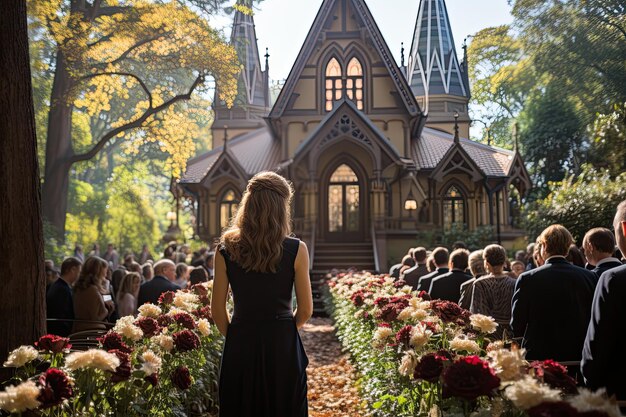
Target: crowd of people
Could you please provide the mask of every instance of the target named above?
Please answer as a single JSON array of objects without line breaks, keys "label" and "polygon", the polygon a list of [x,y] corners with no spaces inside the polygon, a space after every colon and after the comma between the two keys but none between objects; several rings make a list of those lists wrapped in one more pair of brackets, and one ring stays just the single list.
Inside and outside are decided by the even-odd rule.
[{"label": "crowd of people", "polygon": [[626,258],[626,200],[618,206],[613,231],[605,228],[593,228],[586,233],[579,248],[568,230],[560,225],[548,226],[526,251],[517,251],[511,260],[503,246],[492,244],[471,253],[462,242],[456,242],[451,252],[443,246],[428,252],[424,247],[411,248],[399,264],[393,266],[388,273],[396,279],[403,281],[429,298],[453,301],[471,312],[493,317],[499,325],[495,338],[517,341],[525,350],[527,359],[534,360],[552,359],[570,365],[570,373],[588,386],[595,389],[605,387],[620,400],[626,400],[626,361],[622,355],[626,340]]}]

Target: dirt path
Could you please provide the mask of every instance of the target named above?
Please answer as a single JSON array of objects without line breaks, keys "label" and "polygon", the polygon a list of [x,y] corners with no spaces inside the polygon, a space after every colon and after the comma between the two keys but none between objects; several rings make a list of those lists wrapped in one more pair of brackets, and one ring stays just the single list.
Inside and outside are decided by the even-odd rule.
[{"label": "dirt path", "polygon": [[308,383],[309,417],[364,417],[365,415],[360,408],[360,399],[355,383],[357,377],[354,370],[348,361],[347,356],[341,352],[341,345],[334,333],[334,328],[330,319],[324,318],[312,318],[301,331],[301,335],[310,363],[308,369]]}]

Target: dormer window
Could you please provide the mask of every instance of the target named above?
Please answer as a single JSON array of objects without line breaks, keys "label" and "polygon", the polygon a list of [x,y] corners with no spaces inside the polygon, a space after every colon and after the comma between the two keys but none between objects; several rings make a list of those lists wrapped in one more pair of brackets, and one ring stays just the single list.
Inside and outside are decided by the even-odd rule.
[{"label": "dormer window", "polygon": [[352,58],[348,64],[347,70],[346,91],[347,97],[354,102],[359,110],[363,110],[363,70],[360,61],[356,58]]},{"label": "dormer window", "polygon": [[326,68],[325,89],[325,107],[326,111],[331,111],[333,107],[334,102],[342,98],[343,90],[342,69],[336,58],[332,58],[329,62]]},{"label": "dormer window", "polygon": [[332,110],[334,102],[341,99],[345,95],[349,100],[353,101],[359,110],[364,110],[364,71],[361,63],[355,56],[349,61],[345,72],[337,59],[333,58],[327,63],[325,74],[325,109],[327,112]]}]

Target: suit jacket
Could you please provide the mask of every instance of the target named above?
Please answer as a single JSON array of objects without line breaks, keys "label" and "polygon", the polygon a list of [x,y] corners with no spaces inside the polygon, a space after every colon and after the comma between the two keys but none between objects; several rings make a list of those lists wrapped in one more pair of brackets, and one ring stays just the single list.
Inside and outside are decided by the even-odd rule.
[{"label": "suit jacket", "polygon": [[446,300],[458,303],[460,298],[460,290],[461,284],[473,278],[464,272],[459,270],[453,270],[449,272],[432,279],[430,287],[428,291],[432,299],[437,299]]},{"label": "suit jacket", "polygon": [[[74,320],[73,296],[71,287],[64,279],[59,278],[55,282],[51,284],[46,296],[47,318]],[[63,322],[63,321],[47,322],[47,332],[53,334],[65,337],[71,333],[73,324],[72,321]]]},{"label": "suit jacket", "polygon": [[470,309],[473,295],[473,285],[477,278],[472,278],[467,281],[463,282],[460,286],[460,296],[458,302],[459,306],[464,309],[469,310]]},{"label": "suit jacket", "polygon": [[618,400],[626,401],[626,381],[624,377],[626,373],[626,359],[624,355],[624,346],[626,346],[626,290],[626,264],[603,273],[599,280],[594,295],[591,312],[591,317],[584,344],[581,368],[585,381],[590,388],[595,389],[606,387],[609,395],[615,394]]},{"label": "suit jacket", "polygon": [[599,279],[603,273],[610,269],[622,266],[623,264],[617,260],[612,260],[610,261],[604,262],[592,269],[592,271],[597,275],[596,284]]},{"label": "suit jacket", "polygon": [[554,257],[547,260],[543,266],[521,274],[516,283],[512,303],[512,312],[511,325],[515,337],[523,337],[522,345],[527,351],[527,358],[540,360],[551,359],[558,361],[579,361],[590,317],[591,306],[595,285],[595,273],[573,265],[563,257]]},{"label": "suit jacket", "polygon": [[449,268],[437,268],[436,270],[420,278],[418,282],[417,291],[424,291],[428,292],[430,288],[431,283],[434,278],[449,272]]},{"label": "suit jacket", "polygon": [[429,273],[426,264],[416,264],[415,266],[408,269],[404,271],[404,272],[400,278],[406,281],[407,285],[411,285],[414,291],[416,290],[418,285],[419,279]]},{"label": "suit jacket", "polygon": [[154,276],[153,280],[148,281],[141,285],[139,292],[137,305],[138,307],[146,303],[158,304],[158,300],[162,293],[169,291],[176,291],[180,289],[180,287],[173,283],[163,276]]}]

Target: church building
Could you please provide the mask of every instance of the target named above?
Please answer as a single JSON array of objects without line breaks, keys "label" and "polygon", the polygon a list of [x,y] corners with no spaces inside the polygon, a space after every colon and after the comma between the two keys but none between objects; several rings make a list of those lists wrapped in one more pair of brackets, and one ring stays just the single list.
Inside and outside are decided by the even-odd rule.
[{"label": "church building", "polygon": [[267,53],[262,70],[253,17],[237,11],[234,16],[232,40],[242,62],[238,100],[231,109],[216,101],[212,151],[190,160],[179,185],[196,202],[196,233],[205,241],[217,239],[236,209],[249,178],[263,170],[274,170],[294,182],[293,232],[308,244],[314,271],[351,266],[383,272],[400,259],[408,248],[430,243],[418,241],[421,232],[435,236],[457,224],[472,230],[485,225],[493,226],[495,238],[509,244],[524,234],[515,228],[514,203],[532,187],[520,154],[469,140],[470,119],[468,109],[470,94],[466,56],[459,62],[444,0],[421,0],[407,65],[398,66],[364,0],[324,0],[278,98],[272,104],[270,96]]}]

